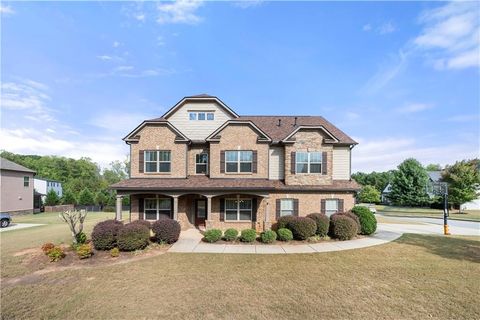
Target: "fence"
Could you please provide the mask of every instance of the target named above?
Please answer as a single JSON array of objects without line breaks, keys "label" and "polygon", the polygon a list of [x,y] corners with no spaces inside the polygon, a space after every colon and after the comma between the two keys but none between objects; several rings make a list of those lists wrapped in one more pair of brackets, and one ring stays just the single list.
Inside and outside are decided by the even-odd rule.
[{"label": "fence", "polygon": [[66,211],[70,211],[74,210],[74,206],[72,205],[59,205],[55,206],[47,206],[43,207],[46,209],[43,211],[48,212],[55,212]]}]

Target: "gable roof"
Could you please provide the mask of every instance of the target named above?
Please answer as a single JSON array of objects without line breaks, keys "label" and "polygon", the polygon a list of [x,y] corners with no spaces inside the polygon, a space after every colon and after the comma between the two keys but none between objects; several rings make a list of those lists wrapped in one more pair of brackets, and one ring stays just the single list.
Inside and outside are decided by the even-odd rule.
[{"label": "gable roof", "polygon": [[258,127],[251,121],[247,120],[241,120],[233,119],[235,120],[231,120],[227,121],[206,138],[206,141],[213,141],[218,140],[217,135],[226,127],[230,125],[249,125],[252,129],[264,137],[260,141],[270,142],[272,141],[270,137]]},{"label": "gable roof", "polygon": [[[357,144],[357,142],[324,118],[320,116],[242,116],[237,119],[240,120],[247,120],[251,121],[270,137],[274,141],[281,141],[292,135],[299,127],[304,128],[322,128],[326,132],[337,140],[337,143],[346,144]],[[278,124],[280,119],[280,126]]]},{"label": "gable roof", "polygon": [[432,182],[439,182],[441,180],[442,176],[442,171],[427,171],[427,173],[429,177]]},{"label": "gable roof", "polygon": [[187,142],[191,141],[181,132],[178,129],[165,119],[161,118],[155,118],[157,119],[148,120],[144,121],[126,136],[122,139],[127,143],[132,142],[136,142],[138,141],[138,137],[136,135],[142,128],[148,124],[158,125],[159,124],[163,124],[169,127],[172,131],[176,133],[179,139],[176,139],[176,141]]},{"label": "gable roof", "polygon": [[172,115],[173,113],[187,102],[196,102],[209,101],[213,101],[219,104],[227,113],[231,114],[234,118],[238,118],[240,116],[237,114],[222,101],[217,97],[206,94],[199,94],[201,95],[187,96],[183,98],[183,99],[178,102],[164,114],[161,118],[168,119],[168,117]]},{"label": "gable roof", "polygon": [[36,173],[37,172],[31,169],[30,169],[18,164],[6,159],[0,157],[0,169],[3,170],[15,171],[22,172]]}]

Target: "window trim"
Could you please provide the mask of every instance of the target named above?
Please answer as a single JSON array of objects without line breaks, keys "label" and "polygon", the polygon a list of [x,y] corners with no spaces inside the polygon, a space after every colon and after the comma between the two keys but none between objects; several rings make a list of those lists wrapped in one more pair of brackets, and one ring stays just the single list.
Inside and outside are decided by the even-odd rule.
[{"label": "window trim", "polygon": [[[144,161],[143,159],[144,165],[144,173],[149,174],[153,174],[157,173],[162,174],[170,174],[172,171],[172,154],[171,150],[144,150]],[[160,160],[160,152],[168,152],[170,161]],[[152,161],[151,160],[147,160],[147,155],[146,157],[147,152],[155,152],[156,154],[156,160]],[[156,163],[156,171],[147,171],[147,163]],[[169,163],[169,171],[160,171],[160,164],[163,163]]]},{"label": "window trim", "polygon": [[[226,198],[224,199],[225,203],[224,208],[224,221],[227,222],[250,222],[252,221],[253,211],[253,199],[251,198],[242,198],[238,197],[236,198]],[[251,202],[250,203],[250,210],[249,208],[250,214],[250,219],[248,220],[241,220],[240,217],[240,211],[247,211],[247,209],[244,209],[240,210],[240,201],[245,201],[243,200]],[[227,207],[226,202],[230,200],[235,201],[237,202],[236,215],[237,215],[235,220],[227,219],[227,211],[233,211],[233,209],[227,209]]]},{"label": "window trim", "polygon": [[27,188],[30,186],[30,177],[28,176],[24,176],[23,179],[23,186]]},{"label": "window trim", "polygon": [[[320,151],[310,151],[312,152],[306,151],[299,151],[295,153],[295,174],[322,174],[323,161],[322,152]],[[299,162],[298,159],[298,154],[301,153],[306,153],[307,155],[307,162]],[[312,162],[311,159],[311,154],[313,154],[314,153],[319,153],[320,155],[319,159],[320,158],[319,162]],[[298,169],[298,164],[307,164],[307,172],[299,172]],[[319,164],[320,168],[319,172],[311,172],[311,165],[313,164]]]},{"label": "window trim", "polygon": [[[207,175],[209,170],[209,156],[207,152],[202,152],[195,155],[195,174],[200,175]],[[204,154],[207,156],[207,162],[205,163],[198,163],[198,161],[197,157],[203,154]],[[205,173],[198,172],[197,169],[197,165],[205,165],[206,169],[205,168]]]},{"label": "window trim", "polygon": [[[169,209],[169,216],[171,219],[172,215],[172,209],[171,198],[163,197],[157,197],[155,198],[144,198],[143,201],[143,220],[150,221],[155,221],[159,220],[161,210],[162,211],[168,211],[165,209],[160,209],[159,206],[160,200],[168,200],[170,208]],[[146,209],[146,201],[148,200],[155,200],[156,205],[156,209]],[[156,219],[147,219],[146,216],[146,211],[148,210],[152,211],[155,210],[156,212]]]},{"label": "window trim", "polygon": [[[215,112],[213,111],[188,111],[188,117],[189,121],[214,121],[215,119]],[[200,118],[200,114],[202,114],[203,115],[203,119]],[[211,116],[211,119],[209,119],[209,116]]]},{"label": "window trim", "polygon": [[[290,198],[286,198],[284,199],[280,199],[280,217],[288,215],[295,215],[295,208],[294,199]],[[283,207],[283,203],[284,201],[288,201],[291,202],[292,208],[291,210],[286,210],[281,207]],[[291,211],[291,213],[283,214],[284,211]]]},{"label": "window trim", "polygon": [[[230,174],[252,174],[253,172],[253,150],[226,150],[225,153],[225,160],[224,169],[225,173]],[[250,152],[251,154],[251,161],[242,161],[241,158],[241,152]],[[230,152],[236,152],[237,154],[237,160],[235,161],[228,161],[227,158],[228,158],[227,153]],[[237,165],[237,171],[228,171],[227,168],[227,164],[230,163],[236,163]],[[250,171],[241,171],[241,164],[244,163],[250,163]]]}]

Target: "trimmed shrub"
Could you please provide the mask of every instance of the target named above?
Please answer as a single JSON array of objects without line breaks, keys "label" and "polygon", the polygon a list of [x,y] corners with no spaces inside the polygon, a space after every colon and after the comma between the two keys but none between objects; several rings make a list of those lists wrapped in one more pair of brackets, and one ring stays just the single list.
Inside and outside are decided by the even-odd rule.
[{"label": "trimmed shrub", "polygon": [[286,228],[281,228],[277,230],[278,238],[281,241],[289,241],[293,240],[293,236],[292,232],[288,229]]},{"label": "trimmed shrub", "polygon": [[328,233],[330,223],[330,219],[325,214],[317,213],[313,213],[308,215],[307,216],[307,217],[315,221],[317,226],[316,234],[322,237],[326,236]]},{"label": "trimmed shrub", "polygon": [[366,235],[368,235],[372,234],[376,231],[377,225],[377,221],[375,216],[367,207],[359,206],[354,206],[351,211],[357,216],[360,222],[361,228],[361,234]]},{"label": "trimmed shrub", "polygon": [[107,220],[96,224],[93,230],[91,235],[93,244],[96,250],[109,250],[116,246],[117,242],[117,236],[119,231],[123,228],[123,224],[119,221],[115,220]]},{"label": "trimmed shrub", "polygon": [[361,224],[359,218],[353,213],[349,211],[346,212],[341,214],[349,217],[350,218],[355,221],[357,228],[357,232],[355,233],[360,234],[361,232]]},{"label": "trimmed shrub", "polygon": [[337,215],[331,219],[332,232],[332,236],[340,240],[349,240],[353,238],[357,233],[357,226],[355,221],[346,215]]},{"label": "trimmed shrub", "polygon": [[59,246],[55,246],[55,247],[49,250],[47,254],[50,259],[51,262],[56,262],[64,258],[65,256],[64,250],[60,247]]},{"label": "trimmed shrub", "polygon": [[76,238],[77,244],[82,244],[86,243],[87,239],[87,237],[85,233],[84,232],[80,232],[80,233],[76,235]]},{"label": "trimmed shrub", "polygon": [[271,230],[267,230],[263,232],[262,232],[260,236],[262,242],[265,243],[273,243],[277,239],[277,235],[275,231]]},{"label": "trimmed shrub", "polygon": [[288,228],[288,226],[289,222],[294,220],[298,217],[291,215],[286,215],[288,216],[283,216],[278,219],[276,224],[275,225],[275,229],[274,231],[284,228]]},{"label": "trimmed shrub", "polygon": [[144,225],[136,223],[130,223],[120,230],[117,237],[117,241],[118,249],[122,251],[132,251],[144,249],[148,244],[150,233],[149,229]]},{"label": "trimmed shrub", "polygon": [[78,246],[76,250],[77,254],[80,259],[85,259],[91,257],[93,254],[93,249],[91,245],[92,244],[82,244]]},{"label": "trimmed shrub", "polygon": [[239,232],[236,229],[230,228],[224,232],[224,237],[223,235],[224,240],[229,241],[235,241],[237,239],[238,235]]},{"label": "trimmed shrub", "polygon": [[131,224],[137,224],[142,225],[146,227],[150,230],[152,225],[151,224],[149,221],[145,220],[136,220],[130,223]]},{"label": "trimmed shrub", "polygon": [[119,249],[115,247],[116,248],[112,248],[110,251],[110,253],[111,257],[119,257],[120,253]]},{"label": "trimmed shrub", "polygon": [[296,217],[288,222],[287,228],[291,230],[293,234],[294,239],[301,240],[305,240],[314,235],[315,235],[317,229],[317,225],[313,219],[305,217]]},{"label": "trimmed shrub", "polygon": [[257,237],[256,231],[253,229],[244,229],[246,230],[242,230],[241,233],[240,240],[243,242],[254,242],[256,239],[256,235]]},{"label": "trimmed shrub", "polygon": [[152,229],[154,233],[155,240],[160,243],[165,242],[169,244],[173,243],[177,241],[179,237],[181,229],[180,223],[170,218],[161,219],[156,221],[152,224]]},{"label": "trimmed shrub", "polygon": [[43,244],[41,248],[45,255],[48,255],[48,252],[56,246],[52,243],[46,243],[44,244]]},{"label": "trimmed shrub", "polygon": [[222,231],[218,229],[210,229],[204,232],[204,241],[211,243],[213,243],[219,241],[222,237]]}]

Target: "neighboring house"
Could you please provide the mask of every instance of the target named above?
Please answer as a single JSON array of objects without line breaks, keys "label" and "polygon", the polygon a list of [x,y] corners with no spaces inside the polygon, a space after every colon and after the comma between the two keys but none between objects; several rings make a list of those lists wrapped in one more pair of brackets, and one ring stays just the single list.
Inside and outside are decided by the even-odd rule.
[{"label": "neighboring house", "polygon": [[34,187],[37,192],[41,194],[42,194],[42,200],[45,201],[46,196],[50,190],[54,190],[56,194],[60,197],[63,195],[61,182],[55,180],[42,178],[35,178],[34,181]]},{"label": "neighboring house", "polygon": [[130,178],[111,186],[117,191],[117,218],[121,218],[121,197],[129,194],[131,203],[130,219],[156,220],[165,215],[179,221],[183,229],[201,225],[207,228],[268,229],[281,216],[291,214],[301,216],[317,212],[329,214],[348,210],[353,207],[355,194],[360,186],[351,179],[351,150],[357,143],[342,131],[320,116],[240,116],[215,96],[199,95],[184,98],[159,118],[144,121],[123,139],[130,147]]},{"label": "neighboring house", "polygon": [[[427,172],[429,179],[428,183],[431,185],[432,184],[441,181],[442,175],[442,171],[427,171]],[[391,204],[391,202],[388,197],[390,192],[391,192],[391,183],[388,183],[386,187],[384,189],[381,194],[381,202],[385,204]],[[434,195],[432,191],[433,189],[428,187],[427,192],[430,197],[433,197]]]},{"label": "neighboring house", "polygon": [[33,180],[35,173],[35,171],[15,163],[3,158],[0,158],[0,212],[17,213],[33,213],[34,201],[34,191]]},{"label": "neighboring house", "polygon": [[385,204],[390,204],[391,202],[388,196],[391,191],[391,185],[389,182],[386,187],[384,189],[381,194],[381,202]]}]

